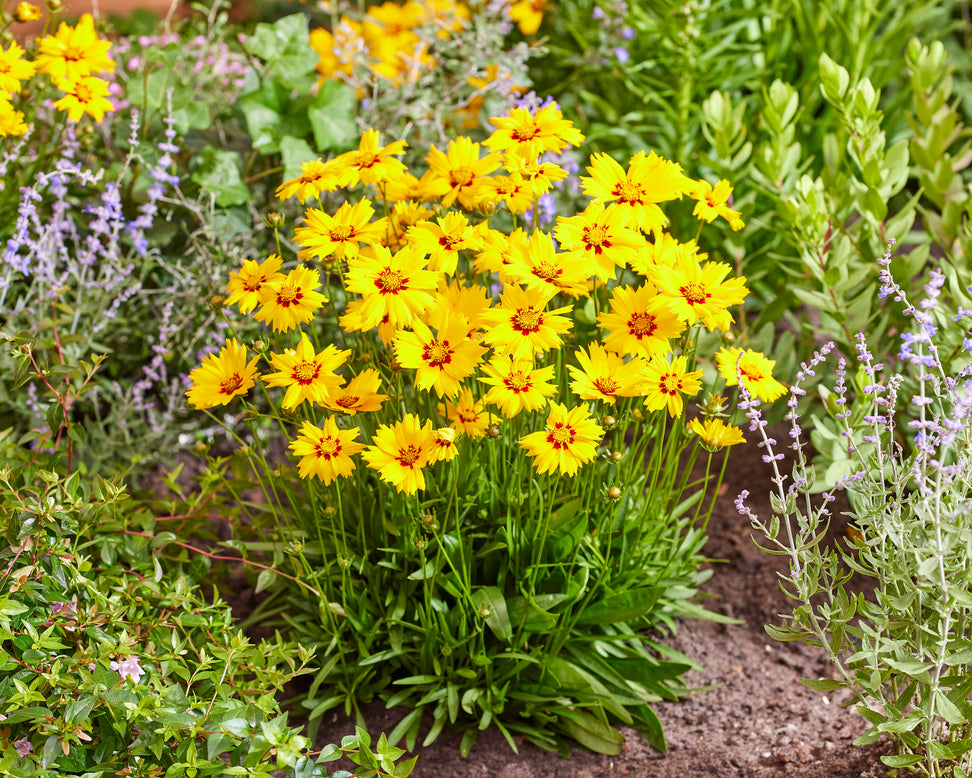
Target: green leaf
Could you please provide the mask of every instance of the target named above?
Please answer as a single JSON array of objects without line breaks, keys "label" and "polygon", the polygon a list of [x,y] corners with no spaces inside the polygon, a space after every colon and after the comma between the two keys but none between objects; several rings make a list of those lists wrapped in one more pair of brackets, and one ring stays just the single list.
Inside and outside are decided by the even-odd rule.
[{"label": "green leaf", "polygon": [[245,204],[250,198],[250,193],[242,179],[239,156],[236,152],[218,150],[207,146],[197,157],[198,163],[191,177],[194,182],[200,185],[203,191],[215,196],[216,206],[223,207]]},{"label": "green leaf", "polygon": [[157,549],[166,545],[170,544],[176,540],[176,535],[169,531],[165,531],[158,534],[152,539],[151,546],[152,549]]},{"label": "green leaf", "polygon": [[299,177],[302,172],[302,164],[316,160],[318,156],[305,140],[287,135],[280,140],[279,146],[284,166],[283,180],[288,180]]},{"label": "green leaf", "polygon": [[881,760],[886,766],[898,768],[907,767],[923,761],[923,756],[916,754],[902,754],[900,755],[881,755]]},{"label": "green leaf", "polygon": [[624,741],[623,735],[612,727],[588,712],[576,709],[572,711],[564,709],[558,709],[558,722],[568,734],[585,747],[594,752],[609,755],[616,755],[621,752]]},{"label": "green leaf", "polygon": [[65,708],[64,718],[66,723],[76,723],[85,721],[99,700],[93,696],[89,695],[73,701]]},{"label": "green leaf", "polygon": [[798,681],[808,688],[819,691],[829,691],[844,688],[845,684],[840,681],[829,679],[813,679],[801,677]]},{"label": "green leaf", "polygon": [[310,45],[308,19],[304,13],[296,13],[282,18],[272,24],[261,23],[256,26],[253,35],[249,36],[243,45],[246,50],[264,61],[268,69],[277,75],[292,88],[298,86],[314,69],[320,60],[319,56]]},{"label": "green leaf", "polygon": [[471,599],[480,616],[484,618],[487,624],[499,640],[508,642],[512,636],[513,632],[508,613],[505,599],[501,590],[494,586],[480,588],[472,594]]},{"label": "green leaf", "polygon": [[661,587],[644,587],[609,596],[595,602],[589,606],[580,614],[577,624],[603,624],[632,621],[651,613],[663,592]]},{"label": "green leaf", "polygon": [[258,593],[267,589],[273,584],[277,576],[276,572],[272,570],[262,570],[258,577],[255,592]]},{"label": "green leaf", "polygon": [[313,132],[317,152],[346,149],[351,145],[358,135],[354,118],[357,102],[354,91],[348,86],[329,78],[323,84],[312,105],[308,110],[308,116]]}]

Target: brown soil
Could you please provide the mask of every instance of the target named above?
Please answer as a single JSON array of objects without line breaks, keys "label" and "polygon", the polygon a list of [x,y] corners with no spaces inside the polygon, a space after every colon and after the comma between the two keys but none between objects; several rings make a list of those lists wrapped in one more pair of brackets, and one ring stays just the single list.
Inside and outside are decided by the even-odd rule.
[{"label": "brown soil", "polygon": [[[678,703],[659,703],[655,708],[663,723],[669,747],[666,756],[654,751],[635,730],[623,730],[628,740],[621,755],[610,757],[575,749],[567,760],[524,743],[516,756],[496,731],[482,732],[468,759],[460,757],[457,738],[444,734],[430,747],[419,750],[414,778],[469,778],[494,775],[509,778],[691,778],[695,776],[799,776],[809,778],[877,778],[888,774],[879,757],[890,750],[885,741],[861,748],[851,743],[865,729],[857,710],[838,705],[848,697],[811,691],[799,684],[799,677],[833,677],[823,651],[800,644],[775,642],[766,635],[763,624],[778,624],[790,604],[779,589],[777,572],[782,569],[780,558],[765,554],[754,545],[748,522],[737,514],[733,501],[739,491],[749,489],[751,506],[758,515],[768,514],[769,467],[761,461],[758,449],[740,447],[732,455],[723,487],[710,523],[706,554],[723,560],[705,586],[712,597],[705,602],[708,609],[746,621],[742,626],[726,626],[710,622],[687,621],[666,642],[703,664],[706,672],[689,674],[685,679],[692,688],[719,684],[715,690],[698,693]],[[371,733],[389,732],[405,713],[372,705],[366,712]],[[322,724],[317,746],[336,741],[354,729],[347,720],[335,715]]]}]

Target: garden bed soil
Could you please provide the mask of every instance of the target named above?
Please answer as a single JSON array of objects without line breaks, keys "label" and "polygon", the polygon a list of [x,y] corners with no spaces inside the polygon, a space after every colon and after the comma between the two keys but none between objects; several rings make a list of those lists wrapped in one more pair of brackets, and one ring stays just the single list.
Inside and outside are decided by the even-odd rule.
[{"label": "garden bed soil", "polygon": [[[706,670],[685,676],[689,687],[719,686],[676,703],[661,702],[654,706],[664,726],[669,752],[663,755],[653,750],[635,730],[623,729],[627,741],[619,756],[596,755],[576,747],[567,760],[523,742],[516,756],[496,730],[481,733],[467,760],[460,757],[458,738],[444,733],[429,748],[418,748],[414,778],[470,778],[490,775],[508,778],[690,778],[697,776],[800,776],[808,778],[877,778],[888,775],[879,757],[891,750],[884,740],[869,746],[854,746],[852,741],[866,729],[855,708],[839,706],[848,694],[812,692],[799,683],[799,677],[834,677],[823,650],[794,643],[777,643],[765,635],[764,624],[780,624],[779,615],[791,607],[779,588],[777,572],[784,568],[781,558],[765,554],[754,545],[749,523],[737,513],[733,501],[743,488],[753,493],[749,503],[758,516],[768,514],[769,469],[754,446],[734,449],[708,530],[707,556],[721,560],[704,588],[710,596],[704,603],[710,610],[745,621],[741,626],[701,621],[685,621],[666,642],[699,662]],[[391,730],[406,712],[374,705],[366,708],[367,725],[374,736]],[[316,741],[319,748],[354,731],[352,722],[336,714],[326,716]],[[843,534],[843,519],[838,516],[832,535]],[[786,440],[786,433],[780,429],[777,439]]]}]

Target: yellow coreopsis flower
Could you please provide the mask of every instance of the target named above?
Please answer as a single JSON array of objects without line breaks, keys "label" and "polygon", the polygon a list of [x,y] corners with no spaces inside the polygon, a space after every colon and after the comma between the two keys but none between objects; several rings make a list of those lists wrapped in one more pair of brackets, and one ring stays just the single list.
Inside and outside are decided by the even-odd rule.
[{"label": "yellow coreopsis flower", "polygon": [[387,315],[388,324],[396,328],[410,326],[419,313],[429,307],[433,300],[433,291],[438,287],[439,274],[426,269],[427,260],[420,252],[410,246],[405,246],[393,255],[387,248],[377,246],[374,257],[361,256],[350,264],[345,279],[345,289],[363,296],[356,310],[358,329],[368,330],[381,324]]},{"label": "yellow coreopsis flower", "polygon": [[343,203],[333,217],[320,209],[309,209],[304,216],[305,226],[294,229],[294,241],[304,249],[298,256],[303,260],[311,258],[323,259],[333,254],[340,260],[357,258],[361,244],[380,245],[386,237],[387,220],[383,217],[371,223],[375,212],[367,198],[353,204]]},{"label": "yellow coreopsis flower", "polygon": [[515,171],[508,176],[495,176],[479,179],[475,185],[474,195],[479,209],[487,212],[494,208],[500,203],[505,204],[511,214],[520,214],[530,209],[533,205],[535,196],[531,184]]},{"label": "yellow coreopsis flower", "polygon": [[719,217],[726,219],[732,229],[736,232],[745,226],[740,213],[730,208],[727,203],[732,193],[732,188],[728,180],[722,179],[714,187],[704,180],[700,180],[695,191],[689,193],[697,202],[692,214],[706,223],[710,223]]},{"label": "yellow coreopsis flower", "polygon": [[279,272],[283,260],[276,254],[271,254],[262,264],[252,260],[244,260],[241,271],[235,273],[231,271],[226,288],[229,295],[225,301],[225,305],[239,304],[240,313],[247,314],[256,308],[260,301],[265,284],[282,281],[286,276]]},{"label": "yellow coreopsis flower", "polygon": [[430,452],[429,460],[430,464],[442,461],[450,461],[458,455],[458,449],[455,443],[455,439],[460,433],[453,427],[434,428],[431,421],[427,421],[423,430],[426,434],[430,442]]},{"label": "yellow coreopsis flower", "polygon": [[554,233],[563,250],[572,253],[594,266],[600,281],[608,282],[616,277],[618,268],[634,262],[637,254],[646,248],[646,240],[642,235],[626,226],[627,218],[621,208],[613,205],[606,208],[599,202],[593,202],[580,214],[570,217],[559,217]]},{"label": "yellow coreopsis flower", "polygon": [[557,387],[551,383],[555,376],[555,365],[536,368],[531,360],[515,360],[507,356],[495,355],[483,369],[484,376],[479,377],[480,381],[491,386],[484,398],[485,402],[497,406],[505,418],[514,418],[521,410],[536,411],[546,406],[548,397],[553,396],[557,391]]},{"label": "yellow coreopsis flower", "polygon": [[553,188],[554,184],[567,178],[569,172],[564,168],[552,162],[540,162],[535,158],[529,158],[520,153],[514,147],[506,151],[503,156],[503,167],[508,173],[520,175],[524,181],[529,183],[533,197],[538,197]]},{"label": "yellow coreopsis flower", "polygon": [[742,303],[747,293],[744,277],[726,278],[733,268],[725,263],[707,262],[701,265],[695,261],[687,261],[674,268],[659,266],[655,268],[655,278],[662,293],[668,300],[669,308],[676,317],[690,325],[700,320],[711,330],[716,328],[727,329],[733,320],[726,308]]},{"label": "yellow coreopsis flower", "polygon": [[373,437],[373,444],[362,453],[370,468],[378,471],[381,478],[395,486],[398,492],[410,495],[421,489],[425,490],[425,479],[423,469],[429,463],[432,453],[432,442],[428,433],[415,415],[407,413],[401,421],[391,425],[381,425]]},{"label": "yellow coreopsis flower", "polygon": [[[774,402],[786,392],[786,387],[772,376],[772,371],[775,366],[775,360],[768,359],[762,353],[749,349],[743,350],[739,348],[722,348],[716,356],[717,366],[720,374],[726,381],[727,386],[736,386],[741,376],[741,381],[750,395],[766,402]],[[737,378],[737,363],[739,374]]]},{"label": "yellow coreopsis flower", "polygon": [[388,396],[377,392],[381,387],[381,379],[377,370],[369,368],[363,371],[349,381],[347,385],[335,390],[324,399],[324,406],[335,412],[340,412],[352,416],[359,412],[373,412],[379,410]]},{"label": "yellow coreopsis flower", "polygon": [[24,23],[38,20],[42,18],[42,14],[39,8],[35,5],[29,2],[23,1],[16,6],[14,13],[15,18],[19,22]]},{"label": "yellow coreopsis flower", "polygon": [[544,294],[548,299],[559,293],[575,297],[585,296],[588,288],[586,283],[592,274],[592,265],[583,259],[571,253],[557,253],[550,234],[537,230],[526,244],[512,244],[507,257],[507,262],[502,269],[501,278],[506,277],[527,288]]},{"label": "yellow coreopsis flower", "polygon": [[445,312],[463,316],[468,324],[469,337],[479,340],[478,331],[483,327],[482,313],[490,308],[492,303],[491,294],[487,288],[477,284],[465,285],[456,280],[452,280],[448,285],[442,283],[439,290],[435,296],[435,300],[427,315],[420,317],[424,322],[429,323]]},{"label": "yellow coreopsis flower", "polygon": [[254,384],[257,371],[258,356],[247,362],[247,349],[236,340],[227,340],[218,355],[212,354],[206,357],[201,366],[190,373],[189,378],[193,386],[186,393],[188,402],[199,410],[229,403],[234,396],[246,394]]},{"label": "yellow coreopsis flower", "polygon": [[333,418],[328,418],[320,429],[308,421],[304,421],[296,439],[289,444],[289,448],[294,455],[302,458],[298,464],[298,473],[301,478],[316,476],[327,486],[339,477],[348,477],[354,472],[355,464],[351,457],[365,450],[365,444],[355,441],[360,432],[359,428],[344,430],[338,428]]},{"label": "yellow coreopsis flower", "polygon": [[15,136],[22,136],[26,133],[28,128],[24,120],[24,115],[22,112],[15,110],[7,95],[0,93],[0,137]]},{"label": "yellow coreopsis flower", "polygon": [[34,74],[36,70],[36,64],[23,59],[24,49],[14,41],[6,51],[0,48],[0,92],[15,92],[20,90],[22,81],[29,80]]},{"label": "yellow coreopsis flower", "polygon": [[438,150],[433,143],[426,159],[430,168],[424,179],[427,193],[435,197],[441,197],[443,207],[449,207],[458,199],[460,206],[467,210],[472,210],[476,207],[475,184],[478,178],[488,175],[499,167],[501,156],[497,153],[491,153],[480,159],[480,144],[474,142],[466,136],[461,136],[450,142],[446,153]]},{"label": "yellow coreopsis flower", "polygon": [[434,389],[439,397],[454,397],[458,394],[462,380],[474,373],[486,349],[474,341],[467,338],[468,324],[464,317],[445,313],[437,333],[433,334],[430,328],[417,319],[412,323],[413,331],[400,331],[394,339],[396,356],[401,366],[416,370],[415,387],[427,391]]},{"label": "yellow coreopsis flower", "polygon": [[317,197],[324,191],[334,191],[338,185],[338,175],[335,160],[324,161],[319,159],[301,163],[301,175],[282,183],[276,190],[275,194],[278,199],[286,200],[294,196],[302,205],[308,198]]},{"label": "yellow coreopsis flower", "polygon": [[746,442],[741,429],[733,425],[728,425],[718,418],[710,418],[705,420],[704,424],[696,417],[688,423],[688,428],[698,436],[702,445],[706,450],[714,452],[727,447]]},{"label": "yellow coreopsis flower", "polygon": [[458,261],[458,252],[462,250],[479,250],[482,245],[482,239],[474,227],[470,226],[466,217],[459,213],[450,211],[435,221],[421,221],[408,231],[407,236],[409,243],[429,258],[429,269],[441,271],[449,275],[455,275]]},{"label": "yellow coreopsis flower", "polygon": [[647,358],[665,354],[670,350],[669,339],[678,337],[686,327],[668,308],[667,300],[657,295],[653,287],[646,284],[636,289],[629,287],[614,287],[610,303],[610,310],[599,314],[597,320],[599,326],[610,332],[604,343],[608,349],[622,355],[641,355]]},{"label": "yellow coreopsis flower", "polygon": [[403,154],[407,145],[406,140],[399,140],[384,146],[379,145],[380,134],[377,130],[369,129],[362,134],[358,149],[344,153],[334,160],[341,177],[341,186],[354,187],[360,182],[369,185],[377,185],[400,178],[407,170],[405,166],[395,155]]},{"label": "yellow coreopsis flower", "polygon": [[271,353],[270,358],[271,364],[278,372],[263,375],[263,379],[270,387],[284,387],[286,391],[282,404],[283,410],[292,410],[305,400],[320,405],[324,404],[328,395],[341,386],[342,380],[334,371],[343,364],[352,350],[339,351],[333,344],[329,344],[323,351],[317,354],[306,334],[302,333],[300,342],[295,349],[289,349],[282,354]]},{"label": "yellow coreopsis flower", "polygon": [[275,332],[288,331],[312,319],[315,311],[327,302],[327,298],[316,290],[320,285],[320,277],[316,270],[300,266],[290,271],[284,278],[264,283],[261,293],[261,306],[253,316],[258,321],[271,324]]},{"label": "yellow coreopsis flower", "polygon": [[501,296],[500,305],[482,313],[483,321],[489,328],[484,336],[485,342],[497,348],[501,354],[511,355],[515,359],[530,359],[536,354],[558,347],[562,343],[561,335],[571,329],[571,321],[563,315],[571,310],[570,305],[547,311],[546,306],[549,295],[535,290],[526,290],[515,285],[506,289]]},{"label": "yellow coreopsis flower", "polygon": [[471,439],[477,439],[485,436],[487,428],[499,419],[485,410],[486,399],[475,400],[471,390],[467,387],[463,387],[460,392],[458,398],[453,402],[440,403],[437,407],[438,412],[452,422],[452,428],[465,434]]},{"label": "yellow coreopsis flower", "polygon": [[631,158],[627,170],[607,154],[596,154],[591,157],[591,165],[586,169],[591,176],[581,178],[584,193],[604,203],[615,202],[626,216],[629,226],[635,227],[646,233],[659,230],[669,221],[657,203],[680,198],[696,189],[696,182],[684,175],[681,166],[658,156],[652,151],[648,156],[641,150]]},{"label": "yellow coreopsis flower", "polygon": [[574,380],[569,384],[571,388],[582,400],[600,400],[614,404],[616,397],[628,397],[642,395],[645,382],[643,372],[645,367],[643,358],[638,357],[627,363],[619,356],[606,350],[602,344],[593,341],[585,352],[583,348],[576,350],[575,355],[580,367],[568,365],[568,369]]},{"label": "yellow coreopsis flower", "polygon": [[551,403],[544,430],[528,434],[520,440],[520,445],[531,456],[535,457],[535,467],[538,473],[559,472],[571,477],[575,475],[581,465],[594,459],[598,443],[604,435],[603,429],[596,423],[583,406],[568,409],[560,403]]},{"label": "yellow coreopsis flower", "polygon": [[662,357],[656,355],[648,362],[644,372],[646,384],[645,406],[652,411],[667,409],[671,417],[678,417],[684,410],[682,395],[693,396],[701,389],[702,370],[688,372],[687,367],[687,357],[679,356],[671,363]]},{"label": "yellow coreopsis flower", "polygon": [[93,17],[89,14],[83,14],[75,28],[61,22],[55,35],[48,35],[39,41],[35,63],[40,73],[49,75],[55,84],[65,81],[76,82],[82,77],[114,71],[115,63],[108,55],[111,43],[100,38],[95,31]]},{"label": "yellow coreopsis flower", "polygon": [[513,107],[507,116],[490,118],[490,123],[497,128],[485,141],[485,145],[492,151],[502,151],[512,148],[525,159],[535,159],[545,152],[561,153],[571,146],[578,146],[583,142],[584,136],[573,124],[570,120],[564,119],[562,113],[556,103],[552,102],[537,109],[535,114],[524,108]]},{"label": "yellow coreopsis flower", "polygon": [[92,76],[84,76],[72,81],[63,81],[58,83],[58,87],[65,92],[64,96],[54,103],[55,108],[67,113],[69,122],[78,122],[84,114],[90,115],[96,122],[101,122],[107,112],[114,112],[114,106],[108,98],[109,92],[108,84],[102,79]]},{"label": "yellow coreopsis flower", "polygon": [[525,36],[532,36],[538,31],[542,21],[543,11],[550,0],[519,0],[510,6],[509,13],[511,19],[517,23],[520,32]]},{"label": "yellow coreopsis flower", "polygon": [[384,243],[387,247],[398,250],[405,242],[407,233],[410,228],[434,215],[432,210],[415,201],[405,200],[393,203],[392,211],[388,217],[388,229],[386,239]]}]

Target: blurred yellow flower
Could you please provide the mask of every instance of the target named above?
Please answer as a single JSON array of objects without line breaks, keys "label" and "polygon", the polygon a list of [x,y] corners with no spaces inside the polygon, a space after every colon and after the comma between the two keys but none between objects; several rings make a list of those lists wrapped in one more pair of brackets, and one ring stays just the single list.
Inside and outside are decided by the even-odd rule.
[{"label": "blurred yellow flower", "polygon": [[513,107],[507,116],[490,118],[490,123],[497,128],[485,141],[485,145],[492,151],[501,151],[513,149],[525,159],[537,159],[542,153],[549,152],[559,154],[571,146],[578,146],[583,142],[584,136],[573,124],[570,120],[564,119],[561,111],[555,102],[550,103],[537,109],[535,115],[525,108]]},{"label": "blurred yellow flower", "polygon": [[69,122],[78,122],[84,114],[90,115],[96,122],[101,122],[107,112],[114,112],[114,106],[108,98],[109,90],[108,83],[102,79],[92,76],[82,76],[73,81],[69,80],[57,82],[58,88],[65,92],[64,96],[54,103],[55,108],[67,113]]},{"label": "blurred yellow flower", "polygon": [[746,441],[740,428],[733,425],[727,425],[721,419],[715,418],[705,419],[704,424],[697,418],[692,418],[687,427],[698,436],[703,447],[710,451],[716,451]]},{"label": "blurred yellow flower", "polygon": [[542,21],[543,11],[550,0],[519,0],[512,4],[509,10],[510,18],[517,23],[520,32],[525,36],[532,36],[538,31]]},{"label": "blurred yellow flower", "polygon": [[714,187],[704,180],[698,181],[696,190],[689,193],[692,198],[698,200],[692,214],[706,223],[710,223],[720,216],[727,220],[732,230],[737,231],[745,226],[740,213],[728,207],[727,203],[732,193],[732,188],[727,180],[722,179]]},{"label": "blurred yellow flower", "polygon": [[12,93],[20,90],[22,81],[29,80],[34,74],[36,70],[36,64],[23,59],[24,49],[14,41],[6,51],[0,48],[0,92]]},{"label": "blurred yellow flower", "polygon": [[42,18],[42,12],[37,6],[25,1],[18,3],[14,11],[14,15],[17,21],[23,23],[38,20]]},{"label": "blurred yellow flower", "polygon": [[[775,366],[775,360],[768,359],[761,353],[750,349],[730,348],[722,348],[716,356],[717,366],[720,374],[726,381],[727,386],[736,386],[740,379],[751,396],[767,402],[774,402],[786,392],[786,387],[772,376],[772,371]],[[737,362],[739,373],[737,378]]]},{"label": "blurred yellow flower", "polygon": [[114,71],[115,63],[108,55],[111,43],[100,38],[95,31],[93,17],[89,14],[83,14],[74,29],[62,21],[59,26],[56,35],[48,35],[39,41],[37,54],[34,60],[39,72],[50,76],[55,85],[65,81],[75,82],[85,76]]}]

